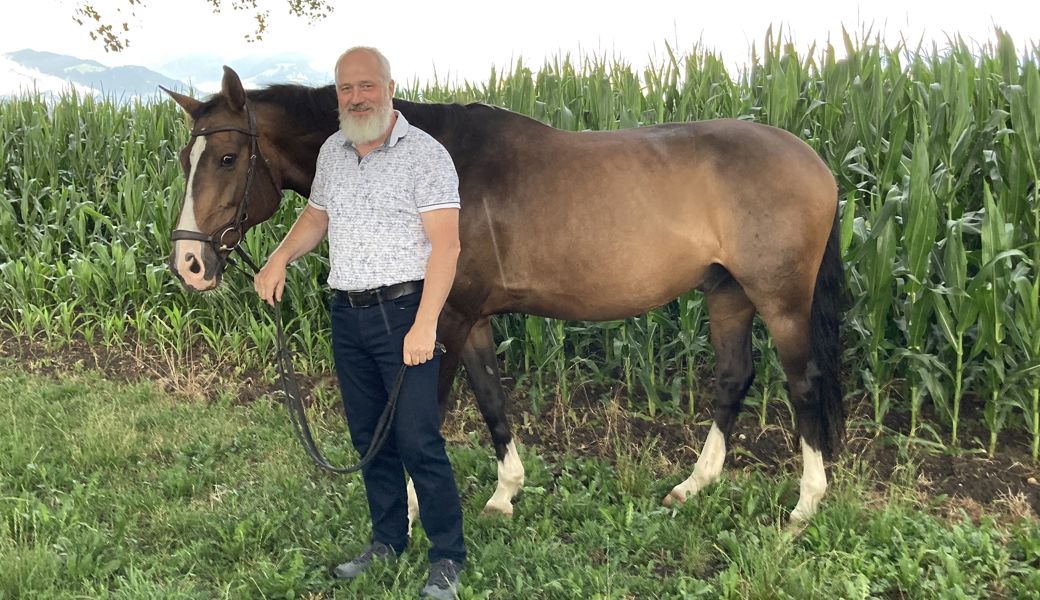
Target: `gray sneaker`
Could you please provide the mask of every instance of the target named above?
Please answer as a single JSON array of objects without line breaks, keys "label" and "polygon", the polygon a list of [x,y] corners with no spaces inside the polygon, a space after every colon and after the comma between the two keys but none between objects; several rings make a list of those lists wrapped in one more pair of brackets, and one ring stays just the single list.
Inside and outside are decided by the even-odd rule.
[{"label": "gray sneaker", "polygon": [[449,559],[443,559],[431,565],[427,582],[421,593],[420,600],[457,600],[456,590],[459,584],[459,573],[462,569],[461,565]]},{"label": "gray sneaker", "polygon": [[397,555],[392,548],[387,545],[377,541],[373,541],[359,556],[348,562],[338,565],[333,571],[333,577],[340,579],[352,579],[357,577],[369,569],[375,560],[387,561],[391,563],[397,561]]}]

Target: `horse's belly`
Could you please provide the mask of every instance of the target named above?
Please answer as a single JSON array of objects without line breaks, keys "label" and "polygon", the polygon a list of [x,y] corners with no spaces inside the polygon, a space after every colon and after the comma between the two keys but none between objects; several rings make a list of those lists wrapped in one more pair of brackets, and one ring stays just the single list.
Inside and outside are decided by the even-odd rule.
[{"label": "horse's belly", "polygon": [[645,244],[640,247],[604,249],[589,253],[573,251],[553,257],[547,256],[530,264],[530,268],[516,270],[512,290],[506,289],[502,297],[508,301],[508,311],[572,320],[613,320],[639,315],[669,302],[681,294],[699,285],[707,274],[711,260],[704,254],[695,252],[695,246],[687,243],[667,246],[660,244]]}]

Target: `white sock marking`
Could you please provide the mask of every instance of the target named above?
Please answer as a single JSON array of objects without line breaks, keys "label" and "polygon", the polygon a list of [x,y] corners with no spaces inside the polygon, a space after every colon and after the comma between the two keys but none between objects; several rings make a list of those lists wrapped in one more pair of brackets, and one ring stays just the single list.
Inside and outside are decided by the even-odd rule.
[{"label": "white sock marking", "polygon": [[408,535],[410,538],[413,525],[418,518],[419,510],[417,496],[413,481],[409,475],[407,482],[408,512]]},{"label": "white sock marking", "polygon": [[515,442],[511,441],[507,446],[506,455],[503,460],[498,461],[498,482],[496,490],[485,506],[484,513],[497,512],[510,517],[513,513],[512,500],[516,495],[524,482],[524,468],[516,449]]},{"label": "white sock marking", "polygon": [[803,472],[800,484],[800,494],[798,503],[790,516],[792,522],[803,522],[809,519],[814,513],[828,486],[826,476],[822,454],[819,450],[812,449],[802,437],[801,444],[803,459]]},{"label": "white sock marking", "polygon": [[671,500],[683,501],[718,479],[722,471],[726,453],[726,446],[724,437],[720,429],[713,423],[694,468],[693,472],[689,478],[675,487],[665,500],[666,504]]}]

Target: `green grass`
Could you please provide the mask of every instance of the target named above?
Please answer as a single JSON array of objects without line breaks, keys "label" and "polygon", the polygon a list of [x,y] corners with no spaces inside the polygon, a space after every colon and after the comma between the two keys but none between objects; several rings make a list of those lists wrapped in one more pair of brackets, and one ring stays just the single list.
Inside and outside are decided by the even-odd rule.
[{"label": "green grass", "polygon": [[[330,580],[327,569],[359,549],[367,539],[369,525],[359,478],[328,476],[313,469],[297,445],[281,406],[266,398],[242,406],[220,401],[204,403],[166,395],[153,383],[117,384],[85,372],[56,380],[21,373],[9,361],[0,368],[0,598],[414,598],[425,576],[427,542],[420,529],[403,560],[345,585]],[[1037,523],[949,518],[896,482],[879,495],[865,465],[850,461],[836,468],[832,489],[811,525],[799,533],[784,528],[781,516],[793,506],[798,486],[795,474],[733,473],[678,510],[660,508],[657,501],[690,469],[652,473],[624,439],[615,464],[571,455],[541,456],[535,448],[521,448],[528,476],[511,521],[479,514],[494,485],[495,467],[491,452],[474,441],[449,447],[462,495],[470,560],[463,576],[463,599],[677,598],[1040,598],[1040,527]],[[323,423],[326,445],[333,429],[342,423]],[[912,481],[912,469],[905,469],[903,480]]]}]

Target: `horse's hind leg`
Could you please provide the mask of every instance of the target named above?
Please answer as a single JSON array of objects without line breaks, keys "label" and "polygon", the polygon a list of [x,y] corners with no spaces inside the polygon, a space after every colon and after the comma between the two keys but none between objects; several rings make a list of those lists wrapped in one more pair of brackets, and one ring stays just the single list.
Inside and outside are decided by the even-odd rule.
[{"label": "horse's hind leg", "polygon": [[487,318],[481,318],[473,327],[463,348],[462,357],[478,407],[488,427],[498,460],[498,482],[496,490],[485,506],[485,513],[500,513],[509,517],[513,513],[512,500],[518,492],[524,481],[524,467],[518,455],[505,411],[505,395],[502,387],[490,322]]},{"label": "horse's hind leg", "polygon": [[704,293],[708,306],[711,341],[716,353],[716,394],[713,424],[690,477],[678,485],[662,501],[666,506],[683,501],[719,478],[725,460],[726,444],[754,376],[751,348],[751,334],[755,308],[738,283],[727,273],[723,281]]},{"label": "horse's hind leg", "polygon": [[799,500],[790,517],[793,522],[805,521],[813,515],[827,488],[823,452],[825,431],[816,392],[811,388],[818,374],[815,365],[811,362],[810,309],[808,305],[795,307],[772,305],[762,308],[762,316],[775,342],[780,360],[786,375],[789,400],[794,410],[803,459],[803,473],[801,478]]}]

